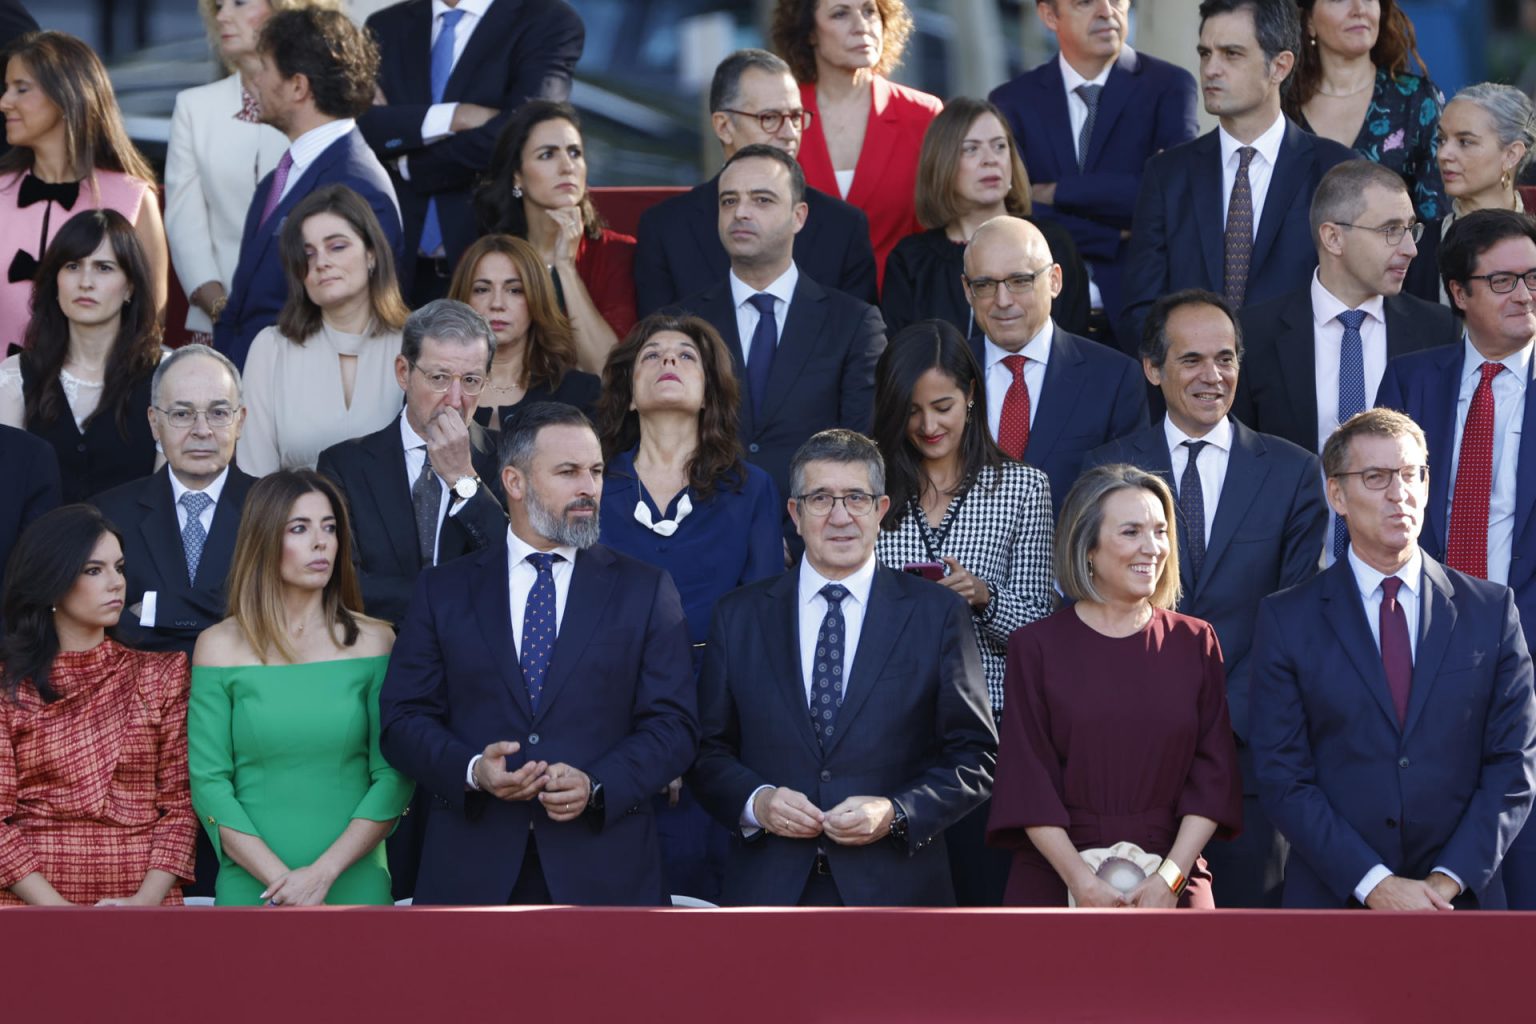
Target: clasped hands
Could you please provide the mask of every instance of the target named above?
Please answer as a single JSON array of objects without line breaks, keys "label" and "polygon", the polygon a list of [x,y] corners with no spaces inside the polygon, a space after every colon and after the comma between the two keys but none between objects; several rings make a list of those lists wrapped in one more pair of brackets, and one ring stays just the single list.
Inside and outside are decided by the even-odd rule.
[{"label": "clasped hands", "polygon": [[514,771],[506,771],[505,758],[521,750],[518,742],[502,741],[488,745],[474,768],[474,777],[482,790],[501,800],[512,801],[527,801],[537,798],[552,821],[565,822],[577,819],[586,808],[591,792],[591,779],[585,772],[563,763],[550,764],[543,761],[529,761]]},{"label": "clasped hands", "polygon": [[1427,879],[1417,879],[1394,875],[1385,878],[1367,895],[1366,906],[1373,910],[1427,910],[1448,911],[1454,909],[1451,902],[1461,891],[1455,880],[1440,872],[1431,872]]},{"label": "clasped hands", "polygon": [[881,840],[889,834],[894,814],[894,805],[887,797],[851,796],[824,813],[802,793],[780,786],[760,791],[753,800],[753,814],[760,826],[770,833],[788,838],[807,839],[822,835],[841,845],[862,846]]}]

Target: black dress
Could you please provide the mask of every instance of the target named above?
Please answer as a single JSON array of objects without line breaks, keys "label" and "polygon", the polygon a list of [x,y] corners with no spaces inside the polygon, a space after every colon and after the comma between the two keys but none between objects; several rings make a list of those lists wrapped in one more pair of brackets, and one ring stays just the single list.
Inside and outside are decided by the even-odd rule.
[{"label": "black dress", "polygon": [[547,381],[531,383],[523,398],[511,405],[499,406],[479,405],[473,417],[483,427],[490,429],[493,408],[498,416],[497,429],[517,409],[525,404],[542,401],[563,403],[577,408],[590,418],[594,416],[596,403],[601,393],[601,380],[597,375],[569,369],[564,376],[559,386],[551,389]]},{"label": "black dress", "polygon": [[[27,423],[27,430],[51,444],[57,456],[61,478],[63,503],[83,502],[104,491],[151,474],[155,470],[156,449],[147,414],[151,401],[151,373],[146,372],[133,386],[128,399],[125,429],[120,428],[114,411],[99,408],[79,429],[67,405],[50,424]],[[40,384],[30,360],[24,354],[20,362],[24,394]]]},{"label": "black dress", "polygon": [[[965,296],[962,280],[964,245],[950,240],[942,227],[909,236],[896,245],[887,262],[881,300],[881,307],[889,336],[916,321],[933,318],[947,320],[968,337],[981,334]],[[1063,288],[1052,304],[1052,319],[1063,330],[1081,335],[1087,331],[1090,308],[1087,270],[1067,229],[1054,222],[1025,217],[1043,233],[1054,259],[1062,267]]]}]

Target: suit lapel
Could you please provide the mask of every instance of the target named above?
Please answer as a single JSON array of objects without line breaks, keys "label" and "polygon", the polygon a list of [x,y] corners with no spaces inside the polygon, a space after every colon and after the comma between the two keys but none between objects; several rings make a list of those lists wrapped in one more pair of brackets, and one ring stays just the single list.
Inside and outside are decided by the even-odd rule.
[{"label": "suit lapel", "polygon": [[1196,225],[1206,266],[1207,279],[1213,291],[1222,292],[1224,280],[1224,248],[1225,226],[1223,215],[1223,180],[1221,151],[1217,131],[1211,131],[1193,143],[1191,178]]},{"label": "suit lapel", "polygon": [[847,199],[850,204],[866,209],[878,204],[886,168],[890,165],[891,152],[899,130],[900,115],[892,100],[893,92],[890,82],[876,75],[871,85],[871,108],[864,141],[856,165],[854,180]]},{"label": "suit lapel", "polygon": [[[195,586],[214,593],[226,582],[223,575],[231,564],[236,537],[245,499],[253,480],[232,465],[229,469],[219,500],[215,506],[212,522],[201,558]],[[222,567],[220,578],[210,579],[207,574],[215,566]]]},{"label": "suit lapel", "polygon": [[[400,54],[415,52],[415,58],[400,60],[398,66],[403,84],[401,103],[431,103],[430,56],[432,41],[433,10],[431,0],[416,0],[402,11],[401,28],[404,34]],[[454,75],[448,83],[448,90],[455,89]],[[465,62],[461,59],[455,67],[455,73]],[[454,91],[453,98],[458,98],[458,91]],[[477,32],[473,39],[483,35]],[[449,94],[445,89],[445,101]]]},{"label": "suit lapel", "polygon": [[569,678],[573,676],[588,646],[601,635],[604,618],[617,577],[614,558],[611,552],[601,546],[578,551],[564,611],[535,716],[535,722],[542,718],[553,704]]},{"label": "suit lapel", "polygon": [[769,675],[773,686],[785,703],[793,731],[807,747],[815,759],[820,760],[823,755],[821,744],[811,725],[807,695],[807,682],[804,678],[800,655],[798,582],[799,566],[781,576],[763,591],[764,605],[761,615]]},{"label": "suit lapel", "polygon": [[1287,407],[1299,424],[1298,435],[1312,436],[1317,429],[1316,358],[1311,298],[1309,289],[1304,302],[1284,309],[1281,314],[1282,330],[1276,340],[1278,365]]},{"label": "suit lapel", "polygon": [[1235,420],[1230,420],[1233,427],[1232,444],[1226,473],[1207,545],[1201,576],[1196,585],[1196,592],[1210,578],[1213,570],[1260,491],[1267,476],[1268,468],[1264,458],[1267,448],[1262,438]]},{"label": "suit lapel", "polygon": [[1084,167],[1090,168],[1095,166],[1114,131],[1115,123],[1125,108],[1136,87],[1137,58],[1133,50],[1123,49],[1120,57],[1112,68],[1100,96],[1095,118],[1094,131],[1090,138]]},{"label": "suit lapel", "polygon": [[533,712],[517,657],[516,642],[510,637],[511,617],[506,543],[500,543],[483,552],[477,559],[477,572],[471,577],[470,596],[475,618],[486,650],[512,699],[527,720],[532,720]]},{"label": "suit lapel", "polygon": [[[1126,441],[1133,448],[1135,464],[1162,477],[1174,495],[1178,493],[1177,481],[1173,478],[1172,465],[1162,418],[1150,428],[1138,432]],[[1189,544],[1187,524],[1178,509],[1176,499],[1175,504],[1175,529],[1180,552],[1187,551]],[[1194,595],[1196,581],[1190,578],[1190,566],[1188,560],[1180,558],[1181,587],[1186,597]]]},{"label": "suit lapel", "polygon": [[1354,666],[1359,683],[1364,686],[1394,729],[1400,728],[1389,691],[1379,650],[1369,626],[1355,576],[1348,560],[1344,558],[1325,571],[1324,617],[1340,640],[1340,645]]},{"label": "suit lapel", "polygon": [[1403,730],[1405,737],[1413,730],[1427,702],[1430,691],[1437,679],[1457,617],[1451,583],[1441,566],[1424,554],[1419,603],[1420,619],[1407,712]]},{"label": "suit lapel", "polygon": [[[496,0],[482,15],[483,24],[479,25],[469,39],[459,58],[454,64],[444,90],[444,102],[451,102],[461,97],[464,90],[476,74],[483,74],[497,50],[507,46],[508,27],[514,22],[520,5],[517,0]],[[428,60],[416,62],[418,76],[424,69],[430,76],[431,4],[423,4],[426,9],[426,24],[423,30],[428,41]],[[427,83],[426,95],[430,96],[430,77]]]},{"label": "suit lapel", "polygon": [[850,730],[851,724],[870,698],[884,668],[903,633],[912,611],[912,603],[890,577],[892,570],[876,567],[860,636],[851,671],[847,677],[844,701],[838,713],[832,741],[825,747],[825,755],[830,757]]},{"label": "suit lapel", "polygon": [[1025,453],[1025,461],[1038,467],[1049,458],[1065,424],[1080,400],[1085,382],[1082,365],[1085,361],[1076,339],[1054,325],[1051,346],[1040,393],[1039,407],[1034,416]]},{"label": "suit lapel", "polygon": [[1441,551],[1445,550],[1448,533],[1447,510],[1451,492],[1452,468],[1452,451],[1455,434],[1460,371],[1463,359],[1463,347],[1452,344],[1436,354],[1435,372],[1424,376],[1424,410],[1439,417],[1439,422],[1421,424],[1430,442],[1430,486],[1427,524]]},{"label": "suit lapel", "polygon": [[798,279],[774,356],[765,392],[764,407],[756,417],[766,422],[795,389],[807,361],[820,345],[827,322],[825,316],[826,291],[802,272]]},{"label": "suit lapel", "polygon": [[[1516,478],[1515,536],[1518,546],[1518,539],[1524,537],[1529,526],[1533,507],[1536,503],[1536,386],[1536,375],[1528,376],[1525,393],[1520,450],[1517,457]],[[1531,369],[1536,371],[1536,358],[1531,363]],[[1518,581],[1510,580],[1512,586]]]},{"label": "suit lapel", "polygon": [[[733,370],[745,393],[747,382],[743,344],[739,332],[729,278],[702,294],[689,306],[678,305],[686,312],[700,317],[715,326],[730,351]],[[739,405],[739,432],[742,440],[746,441],[755,435],[757,419],[750,400],[744,393]]]},{"label": "suit lapel", "polygon": [[1058,61],[1054,59],[1046,63],[1039,80],[1038,92],[1034,108],[1043,120],[1048,143],[1055,154],[1058,167],[1063,175],[1077,168],[1075,141],[1071,134],[1070,102]]},{"label": "suit lapel", "polygon": [[140,500],[140,504],[145,513],[139,524],[139,531],[163,585],[188,586],[188,574],[185,550],[181,540],[178,515],[175,506],[168,467],[162,467],[151,479]]},{"label": "suit lapel", "polygon": [[[718,226],[718,186],[719,174],[697,189],[690,196],[688,215],[684,218],[686,229],[693,237],[704,265],[713,268],[719,264],[729,268],[729,257],[725,253],[720,238]],[[810,219],[802,232],[810,227]]]},{"label": "suit lapel", "polygon": [[413,505],[398,417],[390,425],[364,439],[362,447],[375,463],[365,477],[375,507],[386,523],[391,545],[397,564],[404,566],[419,564],[420,557]]},{"label": "suit lapel", "polygon": [[1257,281],[1263,268],[1263,261],[1278,235],[1294,196],[1307,176],[1306,167],[1313,148],[1309,138],[1300,128],[1288,122],[1270,179],[1254,241],[1248,279],[1250,283]]}]

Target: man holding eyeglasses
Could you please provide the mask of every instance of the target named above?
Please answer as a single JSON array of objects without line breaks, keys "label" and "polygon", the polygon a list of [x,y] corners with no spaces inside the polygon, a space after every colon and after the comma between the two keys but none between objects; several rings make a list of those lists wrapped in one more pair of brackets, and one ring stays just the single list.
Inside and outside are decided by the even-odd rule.
[{"label": "man holding eyeglasses", "polygon": [[[1246,425],[1317,453],[1341,421],[1373,404],[1389,359],[1459,340],[1459,332],[1449,308],[1420,300],[1403,290],[1423,230],[1402,177],[1391,170],[1366,160],[1352,160],[1335,166],[1323,177],[1311,202],[1310,219],[1319,263],[1309,286],[1243,310],[1240,315],[1246,349],[1233,412]],[[1340,526],[1336,551],[1331,527],[1328,557],[1331,562],[1346,541]]]},{"label": "man holding eyeglasses", "polygon": [[1147,390],[1138,363],[1115,350],[1057,328],[1051,318],[1051,300],[1061,291],[1061,268],[1053,260],[1047,241],[1035,226],[1020,218],[1002,215],[984,223],[975,231],[965,251],[963,285],[982,338],[972,336],[972,349],[984,372],[987,424],[1005,454],[1041,469],[1051,481],[1053,509],[1057,514],[1089,451],[1148,426]]},{"label": "man holding eyeglasses", "polygon": [[[642,317],[711,287],[724,278],[731,261],[716,229],[719,176],[647,210],[639,220],[635,276],[638,311]],[[801,104],[799,88],[785,61],[762,49],[744,49],[731,54],[716,67],[709,95],[711,126],[727,162],[746,145],[767,144],[795,157],[812,115]],[[818,190],[805,188],[807,214],[804,227],[794,240],[793,255],[802,272],[823,286],[844,292],[872,306],[876,301],[876,273],[867,217],[859,208]]]},{"label": "man holding eyeglasses", "polygon": [[[1447,293],[1462,313],[1466,333],[1462,344],[1409,355],[1388,364],[1376,404],[1404,411],[1426,427],[1431,475],[1424,549],[1453,568],[1512,587],[1528,644],[1536,633],[1536,532],[1531,519],[1536,507],[1536,402],[1531,401],[1533,341],[1536,337],[1536,224],[1527,214],[1487,209],[1457,219],[1440,245],[1439,261]],[[1506,875],[1512,908],[1536,910],[1536,828],[1510,851]]]},{"label": "man holding eyeglasses", "polygon": [[1329,501],[1348,526],[1347,556],[1313,579],[1263,601],[1253,647],[1252,744],[1261,800],[1271,819],[1291,843],[1282,905],[1293,908],[1503,909],[1507,904],[1501,866],[1531,808],[1536,767],[1536,702],[1531,661],[1511,589],[1444,565],[1419,543],[1425,519],[1435,517],[1434,459],[1417,424],[1399,412],[1377,408],[1355,415],[1334,432],[1322,451]]},{"label": "man holding eyeglasses", "polygon": [[367,613],[397,624],[403,619],[415,579],[422,569],[482,548],[504,535],[507,519],[495,487],[484,483],[498,478],[494,443],[472,418],[494,354],[494,336],[485,320],[466,305],[446,299],[429,302],[407,320],[395,366],[396,379],[406,396],[401,416],[378,432],[332,446],[319,455],[318,470],[334,479],[347,495],[352,514],[354,536],[353,555],[357,565]]},{"label": "man holding eyeglasses", "polygon": [[967,603],[954,592],[877,564],[874,551],[880,520],[889,506],[882,455],[871,439],[837,428],[815,434],[793,455],[788,510],[804,543],[805,555],[789,573],[738,589],[716,605],[700,686],[701,747],[688,780],[703,806],[735,835],[722,884],[727,905],[955,905],[943,831],[985,801],[991,789],[997,741]]}]

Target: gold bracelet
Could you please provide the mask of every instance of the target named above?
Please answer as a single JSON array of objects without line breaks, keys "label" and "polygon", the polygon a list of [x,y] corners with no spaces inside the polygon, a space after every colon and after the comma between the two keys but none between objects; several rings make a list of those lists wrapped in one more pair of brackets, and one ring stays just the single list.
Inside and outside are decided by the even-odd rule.
[{"label": "gold bracelet", "polygon": [[1175,897],[1181,896],[1188,884],[1188,880],[1176,863],[1165,857],[1155,872],[1168,886]]}]

